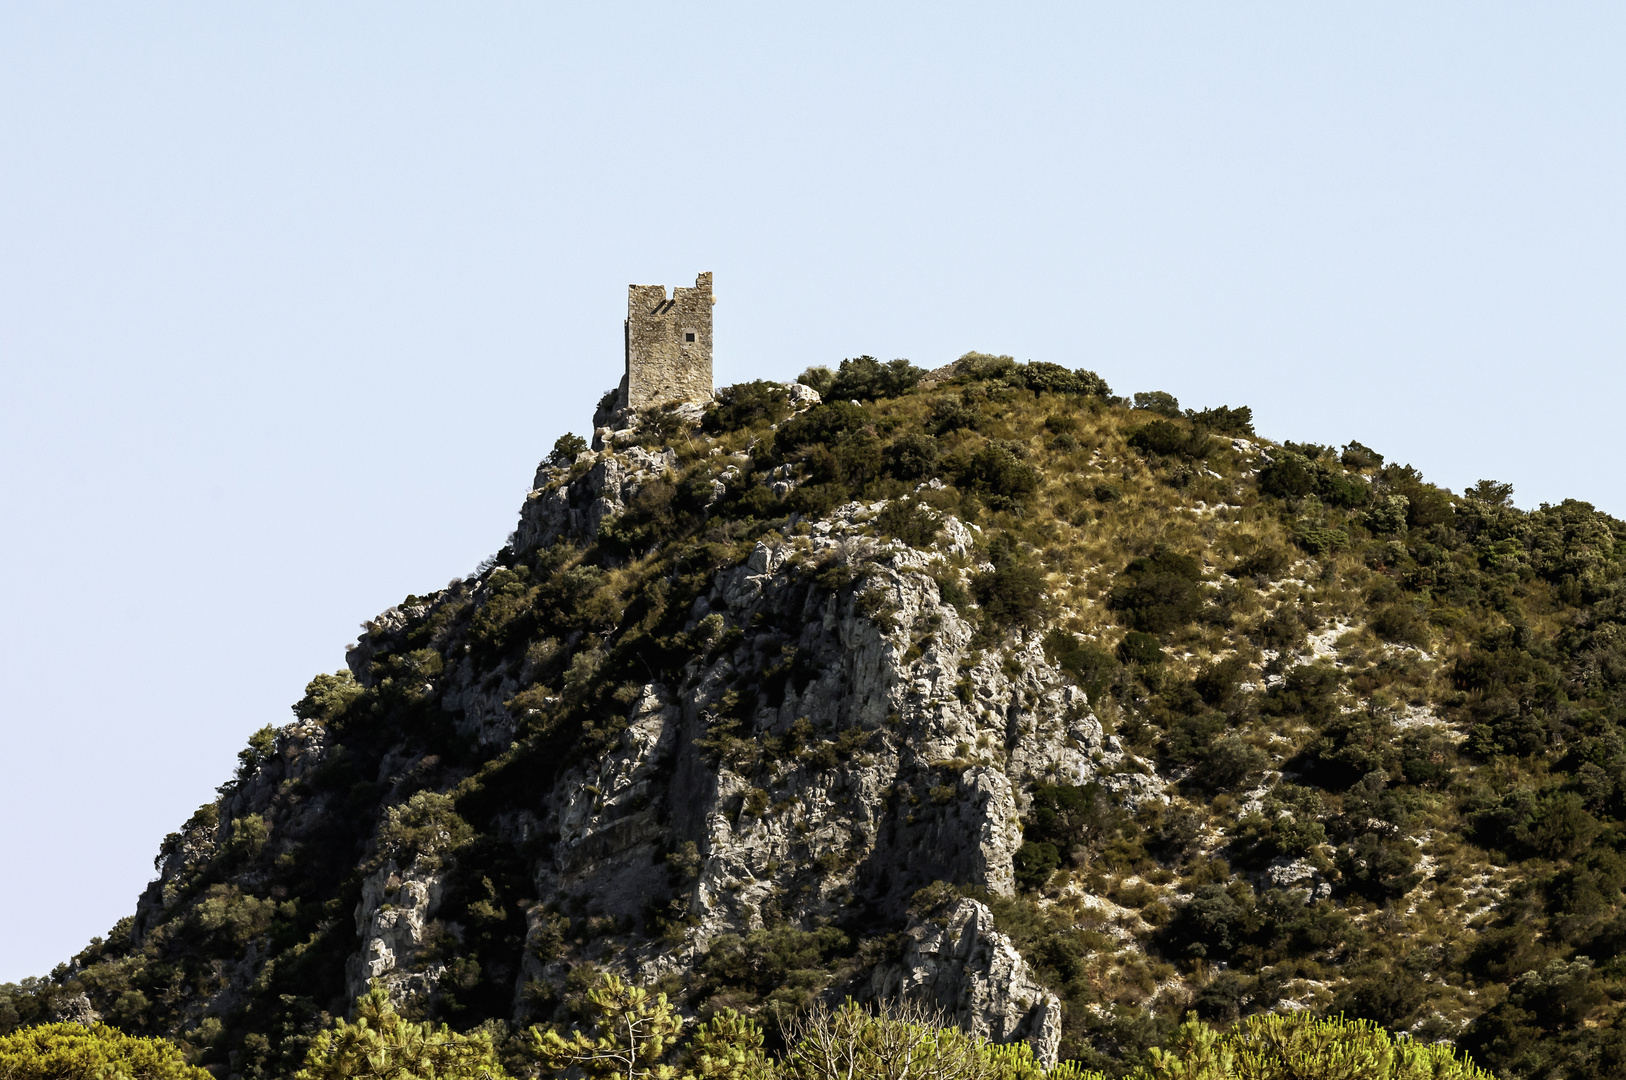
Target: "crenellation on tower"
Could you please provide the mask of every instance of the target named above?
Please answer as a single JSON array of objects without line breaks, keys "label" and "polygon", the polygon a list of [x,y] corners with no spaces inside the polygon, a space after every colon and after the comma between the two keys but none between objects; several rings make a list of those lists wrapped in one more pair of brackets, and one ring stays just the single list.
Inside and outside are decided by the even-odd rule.
[{"label": "crenellation on tower", "polygon": [[712,308],[715,302],[710,271],[698,275],[693,288],[676,287],[669,298],[665,285],[629,285],[627,318],[624,327],[626,365],[622,396],[623,405],[636,410],[683,402],[709,401],[712,394]]}]

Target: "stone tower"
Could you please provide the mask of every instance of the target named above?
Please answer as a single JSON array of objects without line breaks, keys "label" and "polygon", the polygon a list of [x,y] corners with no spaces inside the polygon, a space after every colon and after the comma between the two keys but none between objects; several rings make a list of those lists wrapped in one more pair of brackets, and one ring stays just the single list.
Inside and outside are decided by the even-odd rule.
[{"label": "stone tower", "polygon": [[625,330],[625,373],[622,398],[625,405],[638,410],[679,402],[710,400],[712,392],[712,273],[700,273],[693,288],[677,287],[669,300],[665,286],[630,285]]}]

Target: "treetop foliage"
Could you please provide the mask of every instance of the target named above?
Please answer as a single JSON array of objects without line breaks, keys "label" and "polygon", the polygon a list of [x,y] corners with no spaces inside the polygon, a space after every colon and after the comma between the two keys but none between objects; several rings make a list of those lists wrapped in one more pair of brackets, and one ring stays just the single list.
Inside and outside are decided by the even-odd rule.
[{"label": "treetop foliage", "polygon": [[54,1023],[19,1029],[0,1037],[0,1078],[7,1080],[211,1080],[210,1074],[187,1063],[182,1050],[164,1039],[132,1036],[106,1024]]}]

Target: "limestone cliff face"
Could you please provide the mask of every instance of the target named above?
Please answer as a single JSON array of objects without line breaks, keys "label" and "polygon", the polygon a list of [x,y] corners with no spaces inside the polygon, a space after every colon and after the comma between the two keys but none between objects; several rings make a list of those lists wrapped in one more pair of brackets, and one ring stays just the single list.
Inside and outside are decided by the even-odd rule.
[{"label": "limestone cliff face", "polygon": [[[859,926],[864,934],[901,934],[892,954],[828,992],[920,997],[942,1008],[967,1029],[1000,1040],[1029,1039],[1044,1060],[1055,1061],[1061,1005],[1034,977],[984,905],[965,899],[934,920],[910,914],[910,899],[934,881],[1009,896],[1028,793],[1036,781],[1101,782],[1129,805],[1162,797],[1158,778],[1115,769],[1125,757],[1080,690],[1049,663],[1033,631],[988,642],[943,592],[977,572],[978,532],[949,514],[929,510],[936,536],[918,547],[876,534],[885,502],[844,504],[761,537],[741,560],[714,570],[680,617],[684,654],[615,692],[614,735],[599,752],[536,766],[518,804],[496,815],[498,839],[525,859],[524,941],[505,978],[514,1020],[533,1016],[537,1000],[563,994],[575,957],[559,940],[572,917],[596,929],[591,962],[647,980],[694,978],[715,943],[772,927]],[[468,614],[494,608],[515,576],[498,569],[381,614],[347,658],[362,693],[395,696],[428,717],[442,716],[480,761],[516,753],[530,725],[586,690],[604,648],[593,633],[546,639],[518,661],[494,662],[477,648]],[[352,998],[376,979],[398,995],[432,1003],[455,992],[459,943],[469,939],[475,906],[447,907],[463,855],[432,859],[386,846],[376,833],[361,846],[359,890],[343,921],[355,929],[344,962],[344,990]],[[352,749],[332,763],[323,724],[305,719],[278,732],[274,750],[223,798],[213,821],[195,821],[171,845],[137,918],[138,935],[162,924],[199,885],[198,868],[250,831],[266,857],[297,852],[355,804],[308,794],[302,779],[357,759]],[[511,561],[588,547],[678,465],[674,449],[616,445],[634,432],[636,417],[622,413],[598,433],[601,449],[540,466],[509,549]],[[372,747],[372,774],[359,777],[382,806],[400,805],[412,790],[449,791],[468,776],[406,740]],[[251,951],[203,1008],[233,1004],[265,965]],[[704,508],[725,498],[742,464],[724,455],[696,496]],[[575,657],[561,684],[540,679],[556,653]],[[795,486],[783,469],[776,496]]]},{"label": "limestone cliff face", "polygon": [[[975,534],[950,516],[927,548],[876,539],[863,528],[884,505],[842,505],[803,533],[759,542],[743,563],[721,572],[693,606],[685,630],[715,644],[696,654],[674,681],[650,681],[634,694],[618,744],[599,759],[576,764],[553,783],[543,816],[522,826],[553,839],[552,853],[533,868],[537,897],[568,897],[601,917],[632,921],[669,885],[669,855],[691,844],[696,860],[680,899],[687,928],[679,940],[628,939],[616,963],[642,979],[687,971],[718,935],[745,933],[779,920],[808,926],[840,919],[857,905],[885,921],[902,922],[912,894],[939,879],[1009,895],[1026,786],[1037,780],[1084,782],[1116,766],[1123,752],[1091,712],[1084,694],[1050,666],[1032,635],[1001,649],[971,650],[972,629],[938,589],[951,556],[971,553]],[[1058,1003],[1032,979],[1012,945],[993,929],[987,908],[967,901],[931,936],[914,930],[902,965],[874,975],[877,994],[922,993],[951,1010],[969,1029],[1001,1039],[1025,1037],[1054,1059]],[[673,453],[633,449],[584,454],[568,466],[543,465],[516,538],[519,549],[592,536],[673,463]],[[356,916],[364,940],[356,975],[401,980],[436,901],[434,880],[404,880],[392,890],[376,884],[371,877]],[[729,737],[742,745],[719,745],[717,702],[738,673],[761,671],[791,649],[804,677],[788,681],[779,704],[755,711]],[[512,733],[503,701],[515,688],[502,683],[483,696],[472,689],[455,698],[483,742],[500,743]],[[804,747],[751,778],[738,768],[755,739],[803,731]],[[847,594],[808,587],[799,567],[843,568],[864,583]],[[1160,797],[1154,778],[1128,773],[1101,777],[1133,801]],[[547,976],[546,960],[527,955],[526,971]],[[426,966],[411,976],[432,987],[437,971]]]}]

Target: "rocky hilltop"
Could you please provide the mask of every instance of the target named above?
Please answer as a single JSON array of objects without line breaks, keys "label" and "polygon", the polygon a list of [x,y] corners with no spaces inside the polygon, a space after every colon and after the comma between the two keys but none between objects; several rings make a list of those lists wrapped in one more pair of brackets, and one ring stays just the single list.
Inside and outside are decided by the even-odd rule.
[{"label": "rocky hilltop", "polygon": [[569,1022],[583,989],[604,969],[659,987],[695,1014],[727,1006],[770,1017],[824,999],[923,998],[969,1030],[1113,1071],[1129,1066],[1189,1008],[1219,1020],[1266,1009],[1346,1010],[1424,1039],[1456,1039],[1508,1075],[1607,1075],[1619,1057],[1626,863],[1616,852],[1626,800],[1626,741],[1620,729],[1626,645],[1619,604],[1626,526],[1580,502],[1519,512],[1502,484],[1452,495],[1366,447],[1265,442],[1242,407],[1182,411],[1166,392],[1119,399],[1092,373],[974,353],[935,373],[861,358],[790,384],[725,387],[713,404],[632,413],[601,402],[591,443],[567,434],[540,466],[509,542],[474,574],[371,619],[340,672],[315,678],[287,727],[257,733],[217,798],[166,839],[135,914],[47,979],[0,991],[0,1027],[89,1010],[129,1030],[176,1036],[220,1076],[288,1076],[315,1032],[376,980],[406,1008],[467,1027]]}]

